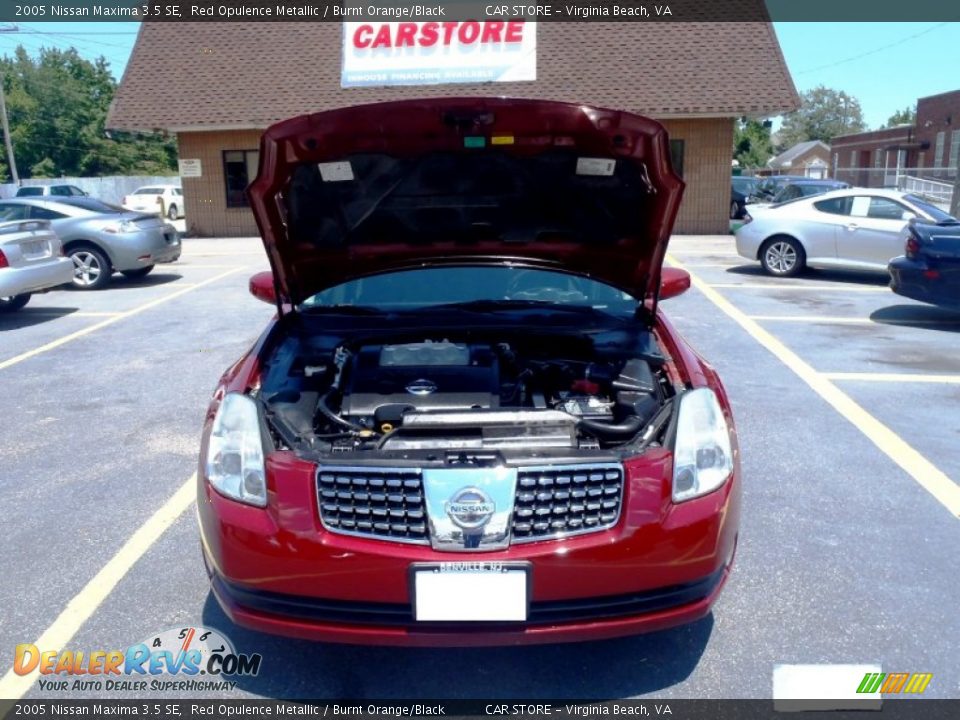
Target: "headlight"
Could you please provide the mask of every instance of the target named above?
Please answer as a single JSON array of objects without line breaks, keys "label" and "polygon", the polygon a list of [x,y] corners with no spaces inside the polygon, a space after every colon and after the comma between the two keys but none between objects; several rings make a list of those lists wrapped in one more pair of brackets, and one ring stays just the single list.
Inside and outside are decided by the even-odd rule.
[{"label": "headlight", "polygon": [[263,446],[260,423],[256,403],[245,395],[229,393],[224,398],[215,416],[208,446],[206,468],[206,478],[217,491],[226,496],[241,502],[262,507],[266,505],[266,488]]},{"label": "headlight", "polygon": [[729,476],[733,468],[732,452],[727,424],[716,396],[710,388],[698,388],[683,395],[680,400],[675,447],[672,497],[675,503],[701,496],[719,488]]}]

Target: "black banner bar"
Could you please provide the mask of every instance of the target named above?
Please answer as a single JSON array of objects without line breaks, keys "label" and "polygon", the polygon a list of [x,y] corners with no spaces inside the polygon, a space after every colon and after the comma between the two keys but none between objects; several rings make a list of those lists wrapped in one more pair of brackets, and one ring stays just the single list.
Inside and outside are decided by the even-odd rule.
[{"label": "black banner bar", "polygon": [[[116,699],[93,700],[45,699],[16,701],[0,700],[0,720],[30,719],[35,720],[58,720],[80,717],[135,717],[156,720],[246,720],[257,718],[305,718],[331,720],[381,720],[385,718],[483,718],[495,720],[582,720],[589,718],[696,720],[812,720],[953,720],[960,716],[960,700],[882,700],[878,694],[857,706],[849,700],[835,701],[713,700],[633,700],[611,701],[577,700],[307,700],[296,701],[200,699],[196,700]],[[843,710],[828,710],[832,703],[842,702]],[[805,711],[818,711],[813,715],[803,715]]]},{"label": "black banner bar", "polygon": [[960,21],[960,3],[953,0],[752,0],[569,0],[539,3],[498,0],[152,0],[105,0],[101,2],[86,0],[0,0],[0,23],[64,21],[89,22],[122,21],[198,22],[277,21],[318,22],[379,21],[447,22],[524,19],[543,22],[600,21],[611,22],[741,22],[762,21],[903,22]]}]

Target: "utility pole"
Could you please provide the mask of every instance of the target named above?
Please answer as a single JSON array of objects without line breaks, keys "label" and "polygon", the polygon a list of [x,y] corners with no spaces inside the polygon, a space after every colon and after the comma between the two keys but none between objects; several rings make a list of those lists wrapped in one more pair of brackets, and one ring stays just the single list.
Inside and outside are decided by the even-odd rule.
[{"label": "utility pole", "polygon": [[[13,183],[18,186],[20,185],[10,133],[5,99],[4,76],[0,70],[0,122],[2,125],[9,167]],[[0,26],[0,32],[17,32],[19,29],[16,23],[11,23],[10,25],[4,26]]]}]

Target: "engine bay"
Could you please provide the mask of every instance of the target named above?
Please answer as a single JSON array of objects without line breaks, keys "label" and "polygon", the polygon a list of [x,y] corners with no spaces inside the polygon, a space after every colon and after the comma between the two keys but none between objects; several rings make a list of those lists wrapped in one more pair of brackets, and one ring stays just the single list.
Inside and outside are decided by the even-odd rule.
[{"label": "engine bay", "polygon": [[664,360],[648,330],[643,337],[630,343],[630,353],[616,347],[599,347],[594,337],[529,333],[445,333],[434,336],[368,338],[342,341],[329,348],[329,339],[305,339],[291,334],[268,357],[260,394],[268,424],[277,443],[311,455],[348,452],[489,451],[561,450],[572,451],[604,450],[651,439],[669,420],[668,404],[675,391],[663,370]]}]

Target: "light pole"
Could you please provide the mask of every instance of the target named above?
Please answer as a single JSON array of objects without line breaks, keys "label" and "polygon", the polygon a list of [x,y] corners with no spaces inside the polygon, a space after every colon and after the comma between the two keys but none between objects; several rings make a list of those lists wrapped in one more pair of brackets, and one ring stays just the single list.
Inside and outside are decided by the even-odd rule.
[{"label": "light pole", "polygon": [[[15,185],[19,186],[20,182],[17,170],[15,158],[10,133],[5,99],[4,74],[0,69],[0,122],[2,125],[7,155],[9,165],[12,179]],[[17,32],[19,29],[16,23],[12,23],[4,26],[0,26],[0,32]]]}]

